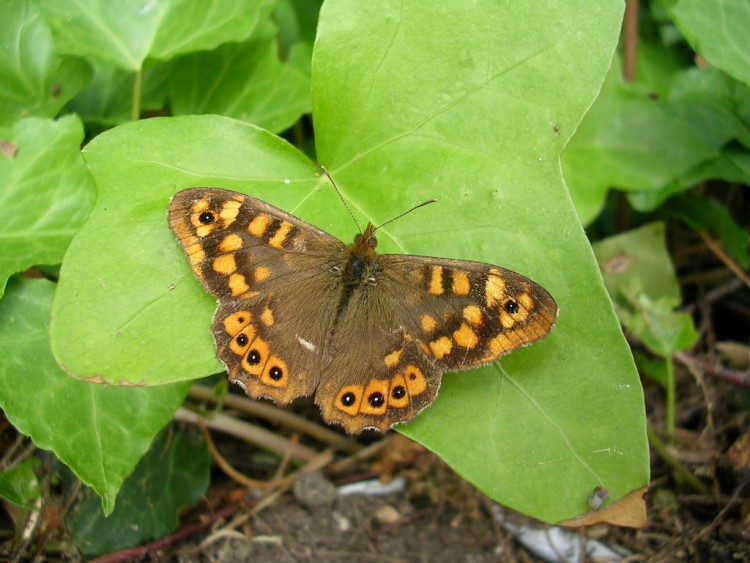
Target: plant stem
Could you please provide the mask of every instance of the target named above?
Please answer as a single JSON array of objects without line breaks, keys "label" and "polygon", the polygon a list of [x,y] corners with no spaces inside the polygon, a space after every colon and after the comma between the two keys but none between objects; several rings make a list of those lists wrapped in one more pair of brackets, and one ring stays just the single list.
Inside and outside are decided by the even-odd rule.
[{"label": "plant stem", "polygon": [[134,85],[132,106],[131,113],[131,117],[132,121],[138,120],[140,116],[140,112],[142,89],[142,80],[143,78],[142,69],[138,69],[135,74],[135,78]]},{"label": "plant stem", "polygon": [[671,443],[674,439],[675,425],[675,396],[674,363],[673,359],[671,355],[665,355],[666,369],[666,414],[665,429],[668,441]]},{"label": "plant stem", "polygon": [[702,494],[710,494],[709,489],[672,455],[653,429],[650,424],[647,427],[647,434],[651,448],[671,467],[675,476],[682,479],[685,483],[695,490]]}]

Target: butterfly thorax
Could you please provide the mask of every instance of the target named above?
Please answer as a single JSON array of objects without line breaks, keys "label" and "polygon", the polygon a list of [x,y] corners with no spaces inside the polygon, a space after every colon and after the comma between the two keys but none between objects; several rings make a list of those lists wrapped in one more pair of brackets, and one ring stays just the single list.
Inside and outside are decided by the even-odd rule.
[{"label": "butterfly thorax", "polygon": [[342,276],[344,284],[350,291],[363,284],[375,284],[375,274],[378,269],[377,254],[376,250],[377,244],[377,240],[374,235],[375,227],[369,223],[364,232],[356,236],[352,244],[347,247],[346,252],[346,262],[343,269]]}]

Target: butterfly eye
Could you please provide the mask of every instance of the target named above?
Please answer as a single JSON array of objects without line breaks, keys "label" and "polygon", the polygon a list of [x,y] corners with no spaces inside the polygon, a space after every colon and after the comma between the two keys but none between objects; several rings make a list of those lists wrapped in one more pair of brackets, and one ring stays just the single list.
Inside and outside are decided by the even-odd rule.
[{"label": "butterfly eye", "polygon": [[214,213],[209,211],[205,211],[199,214],[198,220],[203,224],[206,225],[213,223],[215,219],[214,214]]},{"label": "butterfly eye", "polygon": [[519,307],[516,301],[512,300],[508,300],[504,305],[504,308],[506,312],[510,314],[514,314],[518,312],[519,308]]},{"label": "butterfly eye", "polygon": [[372,236],[367,241],[367,243],[368,247],[372,248],[376,248],[377,244],[377,240],[376,237]]}]

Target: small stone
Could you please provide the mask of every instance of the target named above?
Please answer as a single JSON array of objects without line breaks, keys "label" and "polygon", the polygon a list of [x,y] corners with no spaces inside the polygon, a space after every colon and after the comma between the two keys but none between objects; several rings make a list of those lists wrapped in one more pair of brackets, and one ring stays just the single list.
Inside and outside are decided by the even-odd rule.
[{"label": "small stone", "polygon": [[325,477],[321,471],[316,471],[301,475],[295,482],[293,486],[293,493],[298,502],[304,506],[310,507],[331,506],[335,500],[337,495],[336,487]]},{"label": "small stone", "polygon": [[387,525],[394,524],[400,520],[401,516],[398,510],[394,507],[388,504],[385,504],[378,508],[375,513],[375,518],[380,524]]}]

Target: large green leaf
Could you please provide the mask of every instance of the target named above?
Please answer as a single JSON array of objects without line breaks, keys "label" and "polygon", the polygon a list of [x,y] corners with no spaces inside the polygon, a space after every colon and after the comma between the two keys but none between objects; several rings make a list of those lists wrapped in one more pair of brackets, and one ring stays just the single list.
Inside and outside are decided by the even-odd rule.
[{"label": "large green leaf", "polygon": [[[381,250],[483,260],[515,269],[548,287],[561,307],[559,322],[548,339],[481,370],[446,376],[438,401],[403,430],[441,455],[465,477],[499,501],[551,522],[586,511],[586,500],[595,486],[605,486],[613,500],[648,483],[648,461],[642,393],[635,369],[589,247],[563,184],[559,154],[600,87],[618,36],[621,7],[613,4],[592,11],[588,3],[523,2],[507,9],[490,2],[455,2],[425,7],[421,3],[386,1],[373,5],[340,0],[324,4],[314,56],[313,99],[318,154],[360,221],[382,222],[431,196],[441,201],[381,229]],[[188,186],[210,185],[245,191],[279,206],[349,241],[356,229],[328,183],[299,151],[259,129],[215,116],[149,120],[117,128],[95,139],[83,154],[100,190],[96,209],[71,246],[64,265],[54,307],[53,347],[60,362],[77,375],[152,384],[219,371],[209,329],[215,302],[199,286],[165,223],[169,195]],[[554,33],[539,22],[555,21]]]},{"label": "large green leaf", "polygon": [[74,116],[66,116],[57,121],[31,117],[19,121],[11,128],[0,127],[0,138],[10,143],[10,154],[0,154],[0,202],[6,215],[0,226],[0,296],[9,276],[37,264],[56,264],[61,262],[68,244],[90,210],[94,200],[94,187],[80,157],[80,144],[83,138],[83,130],[80,120]]},{"label": "large green leaf", "polygon": [[147,388],[137,388],[94,384],[80,381],[63,372],[54,360],[49,347],[47,326],[55,285],[44,280],[24,281],[14,278],[8,285],[7,294],[0,303],[0,404],[10,422],[21,432],[30,436],[38,447],[51,450],[101,496],[104,512],[111,513],[121,484],[132,471],[158,431],[170,420],[173,413],[181,404],[189,386],[184,383]]}]

